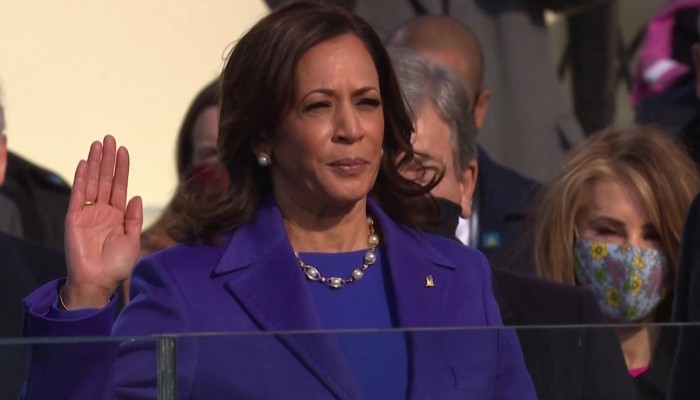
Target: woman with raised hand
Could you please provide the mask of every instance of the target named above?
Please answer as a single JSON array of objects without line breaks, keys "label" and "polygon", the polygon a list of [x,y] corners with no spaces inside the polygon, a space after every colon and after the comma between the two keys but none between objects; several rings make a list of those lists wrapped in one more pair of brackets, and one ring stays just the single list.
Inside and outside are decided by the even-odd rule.
[{"label": "woman with raised hand", "polygon": [[[126,151],[115,152],[112,138],[93,146],[88,162],[79,164],[76,184],[69,221],[69,278],[42,286],[26,300],[28,336],[91,335],[138,336],[168,333],[227,332],[273,332],[277,335],[188,335],[177,340],[177,386],[179,398],[327,399],[391,398],[490,399],[534,399],[534,393],[514,331],[497,328],[502,324],[491,290],[489,267],[483,255],[453,242],[420,231],[430,221],[432,205],[428,194],[441,175],[440,169],[422,167],[410,144],[411,126],[391,65],[381,41],[366,22],[338,7],[293,2],[262,19],[236,43],[221,76],[219,156],[231,180],[227,192],[205,201],[184,191],[179,200],[182,205],[180,228],[189,241],[142,258],[131,276],[132,300],[112,325],[113,301],[104,306],[136,260],[141,213],[138,198],[126,205]],[[156,344],[137,340],[114,346],[34,346],[26,398],[155,398],[157,390]],[[491,326],[495,329],[421,330],[378,334],[320,334],[321,329],[455,328],[464,326]],[[402,176],[401,169],[422,170],[429,177],[422,186]],[[72,368],[62,367],[69,356]]]}]

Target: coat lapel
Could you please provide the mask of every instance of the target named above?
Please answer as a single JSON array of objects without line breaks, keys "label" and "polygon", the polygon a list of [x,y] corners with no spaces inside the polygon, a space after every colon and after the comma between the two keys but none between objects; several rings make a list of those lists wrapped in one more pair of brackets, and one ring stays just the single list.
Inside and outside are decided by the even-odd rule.
[{"label": "coat lapel", "polygon": [[[293,354],[338,398],[347,399],[362,398],[362,394],[334,336],[320,333],[290,333],[290,331],[319,331],[322,326],[306,281],[300,270],[285,232],[280,212],[272,199],[260,209],[253,220],[234,232],[228,247],[214,271],[214,275],[231,274],[226,286],[234,298],[242,304],[264,331],[280,332],[279,337]],[[452,274],[456,266],[426,241],[426,235],[396,224],[374,201],[369,200],[369,211],[377,223],[388,260],[399,324],[403,328],[417,328],[449,326],[452,319],[444,311],[450,298]],[[412,393],[424,391],[425,384],[435,372],[430,369],[438,354],[433,354],[434,334],[409,334]]]},{"label": "coat lapel", "polygon": [[[349,369],[334,335],[312,332],[321,330],[322,326],[310,291],[297,262],[283,226],[281,214],[275,202],[271,199],[259,210],[254,219],[234,232],[228,247],[214,271],[215,275],[232,274],[226,285],[233,297],[243,305],[263,331],[280,332],[278,337],[297,358],[339,399],[354,399],[362,397],[353,375]],[[290,331],[306,331],[294,333]]]},{"label": "coat lapel", "polygon": [[426,235],[396,224],[389,216],[384,213],[374,201],[369,201],[370,212],[377,220],[382,239],[389,262],[389,267],[394,291],[399,322],[400,327],[428,327],[445,326],[449,321],[441,311],[448,300],[451,287],[451,275],[455,269],[455,264],[441,254],[426,241]]},{"label": "coat lapel", "polygon": [[[454,316],[445,311],[451,309],[447,303],[455,298],[451,295],[453,275],[456,265],[431,245],[425,234],[397,225],[374,203],[370,203],[371,211],[378,221],[385,243],[396,301],[397,310],[400,326],[404,328],[438,328],[426,330],[408,331],[407,336],[410,365],[409,398],[433,398],[436,391],[435,385],[446,384],[441,379],[445,353],[442,344],[445,332],[438,329],[455,324]],[[426,277],[431,277],[432,288],[426,281]]]}]

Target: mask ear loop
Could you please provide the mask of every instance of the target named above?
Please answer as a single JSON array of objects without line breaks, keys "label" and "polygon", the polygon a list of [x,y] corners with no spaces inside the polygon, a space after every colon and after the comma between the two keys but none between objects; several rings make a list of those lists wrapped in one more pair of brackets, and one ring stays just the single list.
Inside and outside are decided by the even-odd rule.
[{"label": "mask ear loop", "polygon": [[581,237],[578,232],[578,231],[577,227],[574,227],[574,231],[572,249],[574,252],[572,252],[571,256],[573,260],[572,268],[573,267],[574,268],[573,279],[574,277],[574,282],[576,286],[580,287],[580,283],[578,279],[578,276],[576,272],[576,268],[581,268],[579,261],[575,253],[574,247],[576,246],[576,244]]},{"label": "mask ear loop", "polygon": [[582,238],[581,237],[579,233],[578,234],[578,230],[575,226],[574,228],[573,241],[573,245],[575,245],[578,240]]}]

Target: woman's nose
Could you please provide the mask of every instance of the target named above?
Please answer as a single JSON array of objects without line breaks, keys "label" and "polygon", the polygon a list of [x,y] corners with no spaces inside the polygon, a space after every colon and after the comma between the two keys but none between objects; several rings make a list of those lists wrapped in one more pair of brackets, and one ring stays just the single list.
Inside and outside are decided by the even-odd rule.
[{"label": "woman's nose", "polygon": [[338,108],[337,111],[335,121],[335,129],[334,140],[351,143],[357,141],[363,136],[360,122],[359,121],[359,117],[351,105],[345,105]]},{"label": "woman's nose", "polygon": [[642,248],[652,248],[653,244],[645,237],[644,233],[640,232],[641,233],[633,233],[628,235],[626,242],[626,244]]}]

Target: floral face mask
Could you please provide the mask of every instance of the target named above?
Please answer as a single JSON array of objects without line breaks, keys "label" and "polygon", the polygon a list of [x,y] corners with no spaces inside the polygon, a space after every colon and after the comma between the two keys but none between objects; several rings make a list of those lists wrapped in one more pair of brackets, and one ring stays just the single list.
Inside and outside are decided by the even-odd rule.
[{"label": "floral face mask", "polygon": [[660,250],[646,249],[631,245],[620,245],[587,239],[577,238],[574,248],[575,261],[574,266],[576,277],[580,285],[590,289],[604,314],[613,319],[622,322],[632,322],[640,320],[655,310],[665,295],[669,269],[666,254]]}]

